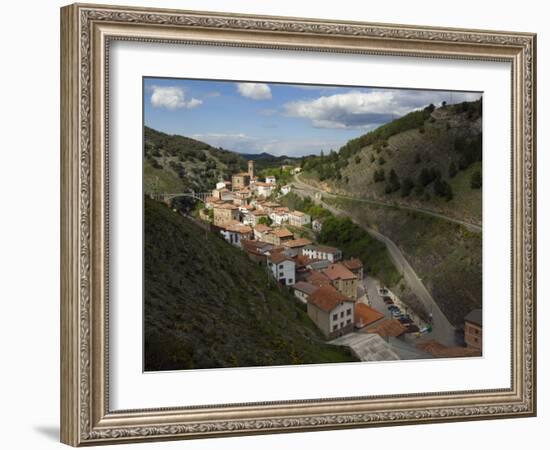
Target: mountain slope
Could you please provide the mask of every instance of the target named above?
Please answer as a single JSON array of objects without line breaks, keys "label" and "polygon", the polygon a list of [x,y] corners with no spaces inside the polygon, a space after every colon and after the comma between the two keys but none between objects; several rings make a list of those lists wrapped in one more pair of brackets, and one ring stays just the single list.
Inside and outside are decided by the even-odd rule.
[{"label": "mountain slope", "polygon": [[331,192],[433,210],[472,223],[480,224],[482,215],[481,202],[481,189],[471,186],[472,178],[481,173],[481,101],[475,101],[436,108],[432,105],[421,111],[415,111],[358,138],[350,141],[337,152],[306,160],[302,180],[316,184]]},{"label": "mountain slope", "polygon": [[144,298],[145,370],[167,370],[242,366],[278,365],[354,361],[353,357],[346,349],[326,344],[304,310],[298,306],[293,298],[270,283],[266,272],[247,258],[244,253],[161,204],[145,198],[145,271]]},{"label": "mountain slope", "polygon": [[144,127],[144,191],[156,190],[166,192],[173,192],[193,190],[203,192],[210,190],[220,178],[226,178],[232,173],[246,169],[246,160],[238,154],[227,150],[213,147],[203,142],[182,136],[163,133],[148,127]]}]

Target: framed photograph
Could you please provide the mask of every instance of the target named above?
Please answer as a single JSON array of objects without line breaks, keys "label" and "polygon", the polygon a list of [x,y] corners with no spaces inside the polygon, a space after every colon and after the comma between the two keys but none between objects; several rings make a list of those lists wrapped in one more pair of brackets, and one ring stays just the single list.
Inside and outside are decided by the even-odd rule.
[{"label": "framed photograph", "polygon": [[76,4],[61,8],[61,162],[62,166],[61,441],[72,446],[160,440],[532,416],[536,414],[535,286],[536,36],[530,33],[457,29]]}]

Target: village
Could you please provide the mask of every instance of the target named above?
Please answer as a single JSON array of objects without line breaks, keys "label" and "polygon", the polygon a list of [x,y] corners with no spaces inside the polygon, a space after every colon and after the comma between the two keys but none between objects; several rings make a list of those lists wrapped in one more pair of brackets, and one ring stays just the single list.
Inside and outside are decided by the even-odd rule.
[{"label": "village", "polygon": [[[248,171],[232,174],[230,180],[219,181],[205,200],[205,208],[199,210],[199,220],[209,223],[210,229],[221,236],[229,243],[243,250],[251,260],[264,267],[273,281],[283,289],[288,289],[306,310],[308,315],[330,343],[347,346],[363,361],[409,359],[470,355],[478,352],[481,346],[480,320],[473,319],[465,325],[473,331],[467,334],[466,348],[448,348],[432,340],[422,338],[431,331],[430,324],[423,321],[390,290],[367,277],[361,259],[344,255],[340,249],[316,243],[315,236],[323,228],[322,220],[313,218],[303,211],[291,210],[278,201],[292,190],[292,184],[283,184],[274,176],[268,175],[261,179],[256,175],[254,161],[248,161]],[[300,167],[289,168],[292,174],[299,173]]]}]

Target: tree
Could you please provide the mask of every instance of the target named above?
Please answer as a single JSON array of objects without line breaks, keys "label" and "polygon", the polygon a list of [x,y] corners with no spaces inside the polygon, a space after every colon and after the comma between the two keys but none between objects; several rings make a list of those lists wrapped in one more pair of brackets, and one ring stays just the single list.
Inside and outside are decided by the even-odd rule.
[{"label": "tree", "polygon": [[358,164],[361,162],[361,157],[358,155],[356,155],[355,158],[355,163]]},{"label": "tree", "polygon": [[415,158],[415,164],[418,164],[422,162],[421,155],[420,157],[420,153],[416,153]]},{"label": "tree", "polygon": [[472,189],[480,189],[482,186],[482,174],[480,170],[477,170],[471,174],[470,185]]},{"label": "tree", "polygon": [[457,168],[454,162],[451,162],[449,168],[449,176],[450,178],[454,178],[456,176],[457,172]]},{"label": "tree", "polygon": [[385,173],[384,169],[379,169],[381,170],[376,170],[374,171],[373,180],[375,183],[385,181]]},{"label": "tree", "polygon": [[400,189],[401,185],[399,178],[394,169],[391,169],[389,176],[388,184],[386,185],[385,192],[389,194],[395,192]]},{"label": "tree", "polygon": [[434,184],[434,194],[438,196],[442,197],[449,201],[454,197],[452,189],[450,185],[445,181],[437,178]]},{"label": "tree", "polygon": [[272,224],[272,219],[271,219],[268,217],[262,217],[258,220],[258,224],[261,224],[269,226]]},{"label": "tree", "polygon": [[414,187],[415,186],[413,181],[410,177],[406,177],[401,184],[401,196],[403,197],[407,197],[411,194],[410,193]]},{"label": "tree", "polygon": [[384,158],[383,157],[379,157],[378,160],[378,164],[380,165],[384,165],[386,162]]}]

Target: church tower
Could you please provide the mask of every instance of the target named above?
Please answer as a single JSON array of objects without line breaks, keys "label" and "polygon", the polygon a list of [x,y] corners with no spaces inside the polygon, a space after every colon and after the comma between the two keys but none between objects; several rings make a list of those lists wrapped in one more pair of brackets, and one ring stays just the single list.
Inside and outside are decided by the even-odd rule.
[{"label": "church tower", "polygon": [[249,160],[248,163],[248,175],[250,176],[251,180],[254,179],[255,176],[254,171],[254,162],[253,160]]}]

